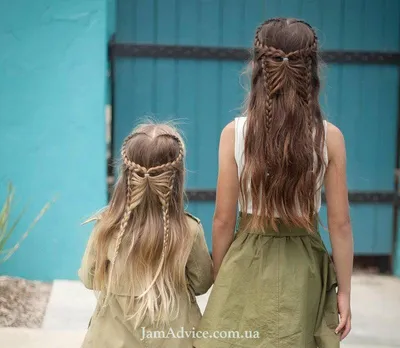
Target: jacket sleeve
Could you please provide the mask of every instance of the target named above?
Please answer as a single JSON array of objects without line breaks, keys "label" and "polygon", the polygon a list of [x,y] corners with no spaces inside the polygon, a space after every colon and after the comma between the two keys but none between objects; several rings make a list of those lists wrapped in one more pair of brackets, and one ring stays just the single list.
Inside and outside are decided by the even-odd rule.
[{"label": "jacket sleeve", "polygon": [[78,272],[79,278],[86,288],[93,290],[93,283],[95,267],[96,257],[95,259],[94,240],[94,233],[92,232],[87,245],[84,255],[82,259],[81,266]]},{"label": "jacket sleeve", "polygon": [[196,296],[201,295],[207,292],[213,283],[213,267],[212,262],[206,242],[203,228],[200,222],[197,227],[196,235],[194,241],[191,252],[189,256],[186,268],[187,268],[187,274],[189,285],[193,291]]}]

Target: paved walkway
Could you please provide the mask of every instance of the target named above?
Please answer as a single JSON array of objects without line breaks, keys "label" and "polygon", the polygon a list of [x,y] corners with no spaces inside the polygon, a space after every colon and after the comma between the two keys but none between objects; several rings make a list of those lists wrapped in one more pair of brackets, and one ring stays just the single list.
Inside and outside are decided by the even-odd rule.
[{"label": "paved walkway", "polygon": [[[85,333],[88,321],[95,305],[95,298],[93,294],[85,289],[80,283],[67,281],[55,281],[52,293],[42,329],[38,330],[20,329],[0,329],[0,347],[5,348],[79,348]],[[342,345],[343,348],[400,348],[400,279],[382,276],[356,275],[353,279],[353,297],[352,301],[353,315],[353,330],[351,334]],[[202,311],[207,303],[208,294],[197,298]]]}]

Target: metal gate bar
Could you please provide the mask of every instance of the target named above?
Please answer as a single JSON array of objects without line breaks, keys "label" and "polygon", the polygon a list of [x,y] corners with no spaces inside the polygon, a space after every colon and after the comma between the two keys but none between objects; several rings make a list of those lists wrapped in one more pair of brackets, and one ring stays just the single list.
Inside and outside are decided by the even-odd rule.
[{"label": "metal gate bar", "polygon": [[[118,43],[111,41],[109,47],[109,52],[112,57],[139,57],[160,58],[183,59],[218,60],[245,61],[250,59],[250,50],[242,48],[209,47],[197,46],[180,46],[166,45],[146,44]],[[324,62],[331,63],[362,64],[367,64],[400,65],[400,52],[358,51],[321,51],[321,57]]]},{"label": "metal gate bar", "polygon": [[[349,201],[352,203],[377,204],[389,204],[398,205],[400,201],[400,195],[396,194],[391,191],[349,191]],[[188,200],[195,201],[214,201],[216,197],[216,190],[187,190],[186,193]],[[322,193],[322,198],[323,202],[326,202],[326,198],[324,193]]]}]

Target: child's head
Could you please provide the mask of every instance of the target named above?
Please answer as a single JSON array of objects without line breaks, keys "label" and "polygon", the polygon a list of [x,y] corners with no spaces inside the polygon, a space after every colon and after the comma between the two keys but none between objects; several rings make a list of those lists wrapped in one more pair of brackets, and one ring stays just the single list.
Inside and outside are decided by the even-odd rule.
[{"label": "child's head", "polygon": [[[254,42],[252,64],[251,88],[246,112],[248,116],[247,133],[245,147],[245,163],[241,181],[241,197],[244,207],[251,196],[255,211],[261,209],[261,215],[253,219],[254,227],[261,226],[266,219],[273,222],[276,210],[284,221],[311,229],[313,225],[311,220],[314,213],[314,195],[316,191],[316,182],[324,167],[323,152],[324,126],[318,98],[320,86],[318,71],[318,42],[316,34],[309,24],[296,19],[276,18],[264,22],[256,31]],[[248,180],[252,181],[252,191],[248,192]],[[303,216],[299,216],[299,207]]]},{"label": "child's head", "polygon": [[113,196],[111,200],[111,204],[125,205],[126,200],[131,205],[138,205],[138,210],[158,210],[154,208],[167,207],[164,203],[168,202],[174,207],[173,211],[182,210],[183,204],[184,174],[184,162],[185,150],[183,141],[177,130],[170,125],[164,124],[152,124],[139,125],[124,141],[121,151],[122,160],[119,180],[117,182]]},{"label": "child's head", "polygon": [[166,322],[177,309],[177,296],[180,291],[186,291],[185,266],[190,250],[190,241],[188,228],[184,213],[184,160],[185,150],[183,141],[178,132],[172,126],[164,124],[146,124],[138,127],[125,139],[121,152],[122,161],[120,176],[116,184],[109,206],[102,215],[97,227],[97,262],[95,274],[95,285],[106,293],[105,306],[111,293],[122,288],[131,295],[128,312],[138,326],[146,315],[151,321]]}]

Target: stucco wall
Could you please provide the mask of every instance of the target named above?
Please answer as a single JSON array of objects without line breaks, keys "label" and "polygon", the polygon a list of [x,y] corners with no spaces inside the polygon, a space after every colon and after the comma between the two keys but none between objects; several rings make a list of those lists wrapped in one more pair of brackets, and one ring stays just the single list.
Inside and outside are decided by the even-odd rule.
[{"label": "stucco wall", "polygon": [[46,201],[57,198],[54,204],[11,259],[0,266],[0,274],[9,274],[33,279],[76,278],[76,273],[91,226],[80,227],[83,219],[106,203],[105,123],[106,59],[106,0],[37,0],[33,1],[13,0],[2,0],[0,4],[0,197],[2,203],[7,182],[12,181],[16,189],[16,212],[27,203],[27,211],[17,231],[20,235]]}]

